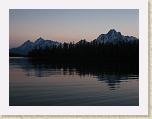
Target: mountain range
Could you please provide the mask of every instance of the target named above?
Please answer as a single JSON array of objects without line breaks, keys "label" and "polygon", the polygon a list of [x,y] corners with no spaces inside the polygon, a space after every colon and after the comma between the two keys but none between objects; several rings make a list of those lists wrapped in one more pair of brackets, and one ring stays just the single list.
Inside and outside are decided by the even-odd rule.
[{"label": "mountain range", "polygon": [[[44,40],[44,39],[40,37],[41,38],[39,38],[34,42],[30,42],[32,41],[28,40],[21,45],[21,46],[14,48],[9,49],[10,54],[11,53],[15,53],[18,54],[27,55],[29,51],[31,51],[36,48],[39,49],[41,46],[41,48],[45,48],[46,46],[50,47],[50,48],[59,46],[59,44],[62,48],[63,46],[63,44],[59,42],[50,40]],[[137,41],[137,42],[139,41],[136,37],[130,36],[125,36],[121,34],[122,33],[116,31],[115,29],[111,29],[107,34],[102,34],[97,37],[97,39],[95,39],[92,41],[90,42],[94,42],[98,44],[101,43],[106,44],[111,43],[115,45],[116,43],[125,42],[129,42],[131,43]],[[75,45],[81,44],[85,44],[90,43],[84,39],[85,40],[80,40],[80,41],[74,44]],[[69,44],[68,42],[67,44]]]}]

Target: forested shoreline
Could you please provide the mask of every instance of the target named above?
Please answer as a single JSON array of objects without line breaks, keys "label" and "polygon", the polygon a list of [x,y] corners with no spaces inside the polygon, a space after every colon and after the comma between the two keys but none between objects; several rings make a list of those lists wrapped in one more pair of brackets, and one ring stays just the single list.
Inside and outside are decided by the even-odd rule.
[{"label": "forested shoreline", "polygon": [[58,59],[94,59],[111,60],[109,59],[116,60],[139,60],[139,42],[129,42],[127,43],[123,42],[115,44],[110,43],[106,44],[97,43],[95,42],[90,42],[92,43],[82,44],[84,43],[79,44],[75,44],[69,43],[71,44],[64,43],[63,46],[59,45],[60,46],[54,46],[51,48],[50,48],[46,46],[43,50],[41,47],[38,49],[36,48],[31,51],[28,53],[28,57],[37,58],[41,58]]}]

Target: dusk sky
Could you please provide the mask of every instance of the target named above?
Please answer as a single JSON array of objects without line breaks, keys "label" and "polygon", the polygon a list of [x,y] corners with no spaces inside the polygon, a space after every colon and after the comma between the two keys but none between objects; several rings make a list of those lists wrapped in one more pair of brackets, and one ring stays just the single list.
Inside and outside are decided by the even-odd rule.
[{"label": "dusk sky", "polygon": [[32,9],[10,9],[9,12],[9,48],[20,46],[22,44],[26,41],[29,40],[33,42],[40,37],[41,37],[46,40],[51,40],[61,42],[61,43],[66,42],[77,42],[82,39],[85,39],[90,42],[90,41],[95,39],[101,34],[105,34],[111,29],[115,29],[115,30],[120,32],[124,35],[133,36],[139,38],[139,10],[135,9],[124,9],[126,10],[118,9]]}]

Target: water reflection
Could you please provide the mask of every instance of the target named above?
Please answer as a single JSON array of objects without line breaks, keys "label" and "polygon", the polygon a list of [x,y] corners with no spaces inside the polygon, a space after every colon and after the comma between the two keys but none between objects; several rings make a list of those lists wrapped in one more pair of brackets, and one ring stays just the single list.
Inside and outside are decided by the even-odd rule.
[{"label": "water reflection", "polygon": [[66,76],[67,75],[72,76],[77,75],[80,77],[91,76],[98,79],[99,82],[103,83],[103,82],[108,84],[110,90],[115,90],[116,88],[120,88],[120,84],[123,82],[126,82],[132,80],[137,80],[138,82],[139,72],[139,66],[138,61],[121,61],[115,60],[107,61],[97,60],[99,61],[93,60],[89,60],[91,59],[85,60],[51,60],[43,59],[39,60],[28,58],[10,58],[9,61],[10,61],[10,65],[16,65],[25,71],[25,75],[28,76],[45,77],[49,77],[53,75],[62,75]]}]

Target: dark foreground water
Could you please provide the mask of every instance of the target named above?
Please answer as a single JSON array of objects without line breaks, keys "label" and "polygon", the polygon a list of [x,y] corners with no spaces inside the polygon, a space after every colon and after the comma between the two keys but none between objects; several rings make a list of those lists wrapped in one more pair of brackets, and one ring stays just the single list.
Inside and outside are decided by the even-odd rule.
[{"label": "dark foreground water", "polygon": [[37,60],[25,58],[9,58],[9,105],[12,106],[139,106],[139,70],[137,61],[111,61],[79,60],[62,61],[52,60],[54,61],[46,60]]}]

